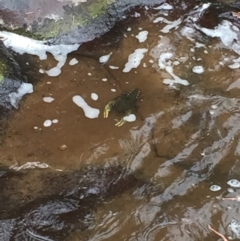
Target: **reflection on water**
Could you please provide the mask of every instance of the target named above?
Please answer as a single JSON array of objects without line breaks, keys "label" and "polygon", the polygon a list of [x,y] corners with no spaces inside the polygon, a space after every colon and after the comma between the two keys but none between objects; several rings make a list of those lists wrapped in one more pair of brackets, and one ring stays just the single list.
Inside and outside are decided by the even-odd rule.
[{"label": "reflection on water", "polygon": [[[72,79],[71,83],[66,83],[59,77],[52,88],[40,83],[36,88],[36,96],[42,93],[50,92],[59,103],[42,106],[30,96],[26,102],[32,112],[28,113],[27,108],[23,108],[12,122],[14,127],[9,127],[5,145],[2,149],[2,153],[14,153],[20,157],[19,164],[32,158],[48,163],[52,167],[46,172],[16,172],[3,171],[1,177],[3,184],[0,197],[4,207],[0,224],[0,234],[3,240],[90,240],[94,241],[109,240],[216,240],[220,238],[207,227],[209,225],[230,239],[240,239],[240,231],[239,186],[229,186],[228,180],[240,178],[240,145],[239,141],[240,119],[239,79],[240,51],[238,20],[232,17],[231,12],[226,6],[227,16],[223,14],[216,20],[215,6],[208,3],[200,4],[182,1],[175,4],[171,2],[157,6],[140,8],[133,10],[121,29],[121,35],[114,45],[104,42],[105,37],[83,46],[80,53],[74,53],[83,64],[73,69],[63,68],[63,76]],[[107,119],[100,118],[89,121],[80,113],[76,116],[76,107],[71,101],[72,96],[80,93],[93,106],[102,110],[108,102],[122,92],[136,87],[141,89],[143,94],[136,122],[126,124],[119,128],[114,126],[114,114]],[[31,115],[31,122],[42,123],[47,114],[55,113],[60,120],[55,129],[22,133],[20,128],[29,128],[33,123],[20,121],[23,114]],[[112,52],[107,63],[99,68],[98,56],[93,56],[89,48],[99,53],[100,45],[102,56]],[[100,98],[95,102],[88,97],[95,91]],[[68,169],[74,168],[78,171],[55,172],[57,168]],[[57,150],[58,145],[68,143],[66,151]],[[221,187],[214,192],[209,189],[213,184]],[[76,75],[81,74],[81,79],[77,79]],[[13,143],[17,145],[10,148]]]}]

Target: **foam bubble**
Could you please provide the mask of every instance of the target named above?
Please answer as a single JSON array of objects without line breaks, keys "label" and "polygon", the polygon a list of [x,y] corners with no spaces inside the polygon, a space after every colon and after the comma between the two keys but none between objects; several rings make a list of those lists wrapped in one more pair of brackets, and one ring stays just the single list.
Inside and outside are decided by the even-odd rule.
[{"label": "foam bubble", "polygon": [[43,97],[43,101],[47,103],[50,103],[54,101],[54,98],[50,97]]},{"label": "foam bubble", "polygon": [[75,104],[83,109],[85,116],[91,119],[96,118],[99,116],[100,110],[95,108],[90,107],[81,96],[77,95],[75,97],[74,95],[72,99]]},{"label": "foam bubble", "polygon": [[118,66],[114,66],[110,65],[109,68],[112,69],[119,69],[119,67]]},{"label": "foam bubble", "polygon": [[123,70],[124,73],[131,72],[129,71],[133,68],[137,68],[140,65],[142,58],[143,60],[144,54],[149,50],[145,48],[139,48],[134,51],[134,53],[130,54],[128,58],[128,62],[125,64],[125,68]]},{"label": "foam bubble", "polygon": [[52,125],[52,121],[48,119],[44,121],[43,126],[46,127],[50,127]]},{"label": "foam bubble", "polygon": [[53,123],[55,124],[58,123],[58,119],[53,119],[52,122]]},{"label": "foam bubble", "polygon": [[192,69],[193,72],[198,74],[202,74],[204,71],[204,70],[203,66],[194,66]]},{"label": "foam bubble", "polygon": [[33,92],[33,85],[29,83],[22,83],[18,89],[17,92],[13,92],[8,95],[10,99],[10,102],[13,107],[18,108],[18,104],[21,98],[26,94],[34,93]]},{"label": "foam bubble", "polygon": [[75,58],[74,58],[70,60],[69,65],[71,65],[72,66],[77,64],[78,62],[79,61]]},{"label": "foam bubble", "polygon": [[240,186],[240,182],[236,179],[232,179],[228,181],[227,184],[232,187],[237,188],[239,188]]},{"label": "foam bubble", "polygon": [[91,98],[96,101],[97,99],[98,101],[98,95],[95,93],[91,93]]},{"label": "foam bubble", "polygon": [[109,59],[112,54],[112,51],[110,54],[102,56],[99,58],[99,62],[102,64],[103,64],[107,63]]},{"label": "foam bubble", "polygon": [[134,122],[136,120],[136,116],[134,114],[130,114],[130,115],[123,117],[123,120],[129,122]]},{"label": "foam bubble", "polygon": [[215,192],[221,190],[221,187],[217,185],[213,185],[210,187],[210,191],[214,191]]},{"label": "foam bubble", "polygon": [[148,31],[144,30],[146,31],[142,31],[137,34],[139,35],[136,35],[136,37],[139,41],[141,43],[146,41],[148,35]]}]

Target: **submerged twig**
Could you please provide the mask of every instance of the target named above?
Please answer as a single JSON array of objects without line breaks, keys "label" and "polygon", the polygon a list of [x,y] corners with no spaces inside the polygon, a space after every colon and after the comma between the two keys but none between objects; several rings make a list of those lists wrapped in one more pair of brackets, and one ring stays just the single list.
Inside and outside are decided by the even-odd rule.
[{"label": "submerged twig", "polygon": [[222,198],[222,200],[227,200],[236,201],[240,201],[240,197],[238,196],[234,197],[230,197]]},{"label": "submerged twig", "polygon": [[208,228],[216,234],[221,237],[224,241],[228,241],[228,240],[225,236],[218,232],[209,225],[208,224]]}]

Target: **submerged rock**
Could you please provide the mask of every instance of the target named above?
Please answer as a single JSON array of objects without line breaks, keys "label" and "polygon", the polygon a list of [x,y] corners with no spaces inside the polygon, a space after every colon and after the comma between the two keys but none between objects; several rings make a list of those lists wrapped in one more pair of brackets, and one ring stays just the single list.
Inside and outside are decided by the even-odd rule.
[{"label": "submerged rock", "polygon": [[12,240],[27,240],[31,237],[35,236],[48,238],[48,240],[63,240],[72,231],[76,229],[84,230],[94,223],[94,211],[104,202],[108,201],[117,196],[144,184],[144,181],[138,179],[124,168],[118,165],[114,166],[104,167],[99,166],[82,168],[78,171],[66,172],[44,172],[33,171],[26,173],[26,171],[20,172],[8,171],[3,168],[1,179],[2,184],[1,189],[0,200],[3,207],[0,212],[0,229],[2,234]]}]

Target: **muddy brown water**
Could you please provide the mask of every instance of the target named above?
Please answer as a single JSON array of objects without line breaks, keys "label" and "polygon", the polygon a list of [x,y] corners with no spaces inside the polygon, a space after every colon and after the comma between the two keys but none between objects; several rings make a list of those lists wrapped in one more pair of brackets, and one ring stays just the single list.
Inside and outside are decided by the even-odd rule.
[{"label": "muddy brown water", "polygon": [[[129,17],[101,38],[81,46],[79,50],[69,56],[60,76],[51,78],[46,75],[36,84],[34,93],[24,98],[18,111],[13,114],[8,121],[3,142],[0,148],[1,162],[4,167],[0,171],[1,189],[0,233],[2,240],[125,240],[219,240],[218,236],[208,229],[208,224],[230,239],[237,240],[240,236],[239,204],[237,200],[223,200],[227,197],[239,197],[239,188],[229,189],[228,181],[233,178],[239,180],[240,163],[239,155],[240,105],[239,94],[240,70],[227,67],[238,55],[222,44],[220,39],[208,37],[198,31],[192,40],[182,35],[182,29],[193,24],[187,20],[189,16],[196,16],[197,6],[188,2],[182,2],[183,8],[169,11],[141,8],[133,10]],[[121,116],[112,112],[107,119],[103,119],[103,110],[106,104],[124,91],[129,91],[136,87],[142,90],[136,122],[125,124],[121,127],[115,127],[115,123]],[[160,69],[158,65],[159,55],[168,52],[174,53],[174,61],[180,61],[173,66],[174,74],[189,81],[189,86],[164,84],[163,80],[171,77],[165,69]],[[127,73],[122,72],[129,55],[137,48],[147,48],[148,52],[144,56],[139,67]],[[73,95],[81,95],[89,105],[100,110],[100,116],[95,119],[88,119],[80,108],[72,102]],[[17,171],[7,168],[15,165],[20,167],[28,162],[37,162],[49,164],[50,168]],[[161,31],[168,23],[152,23],[158,17],[165,17],[169,22],[181,18],[181,23],[165,34]],[[135,36],[142,30],[148,30],[147,40],[141,44]],[[56,64],[50,55],[47,61],[39,63],[40,67],[48,69]],[[102,65],[98,62],[98,58],[113,51],[108,64]],[[42,123],[47,119],[58,119],[58,123],[45,128]],[[205,72],[199,74],[192,72],[193,67],[201,65]],[[214,192],[209,190],[213,184],[221,186],[221,190]],[[80,62],[73,66],[67,65],[74,56]],[[54,100],[51,104],[43,101],[44,96],[52,96]],[[91,100],[91,93],[96,93],[99,97],[98,101]],[[63,143],[68,147],[64,150],[58,149]],[[205,44],[201,47],[196,47],[196,42]],[[108,66],[118,66],[120,69],[112,69]],[[136,17],[135,12],[139,13],[141,17]],[[211,20],[206,18],[205,23]],[[106,82],[101,80],[107,78]]]}]

